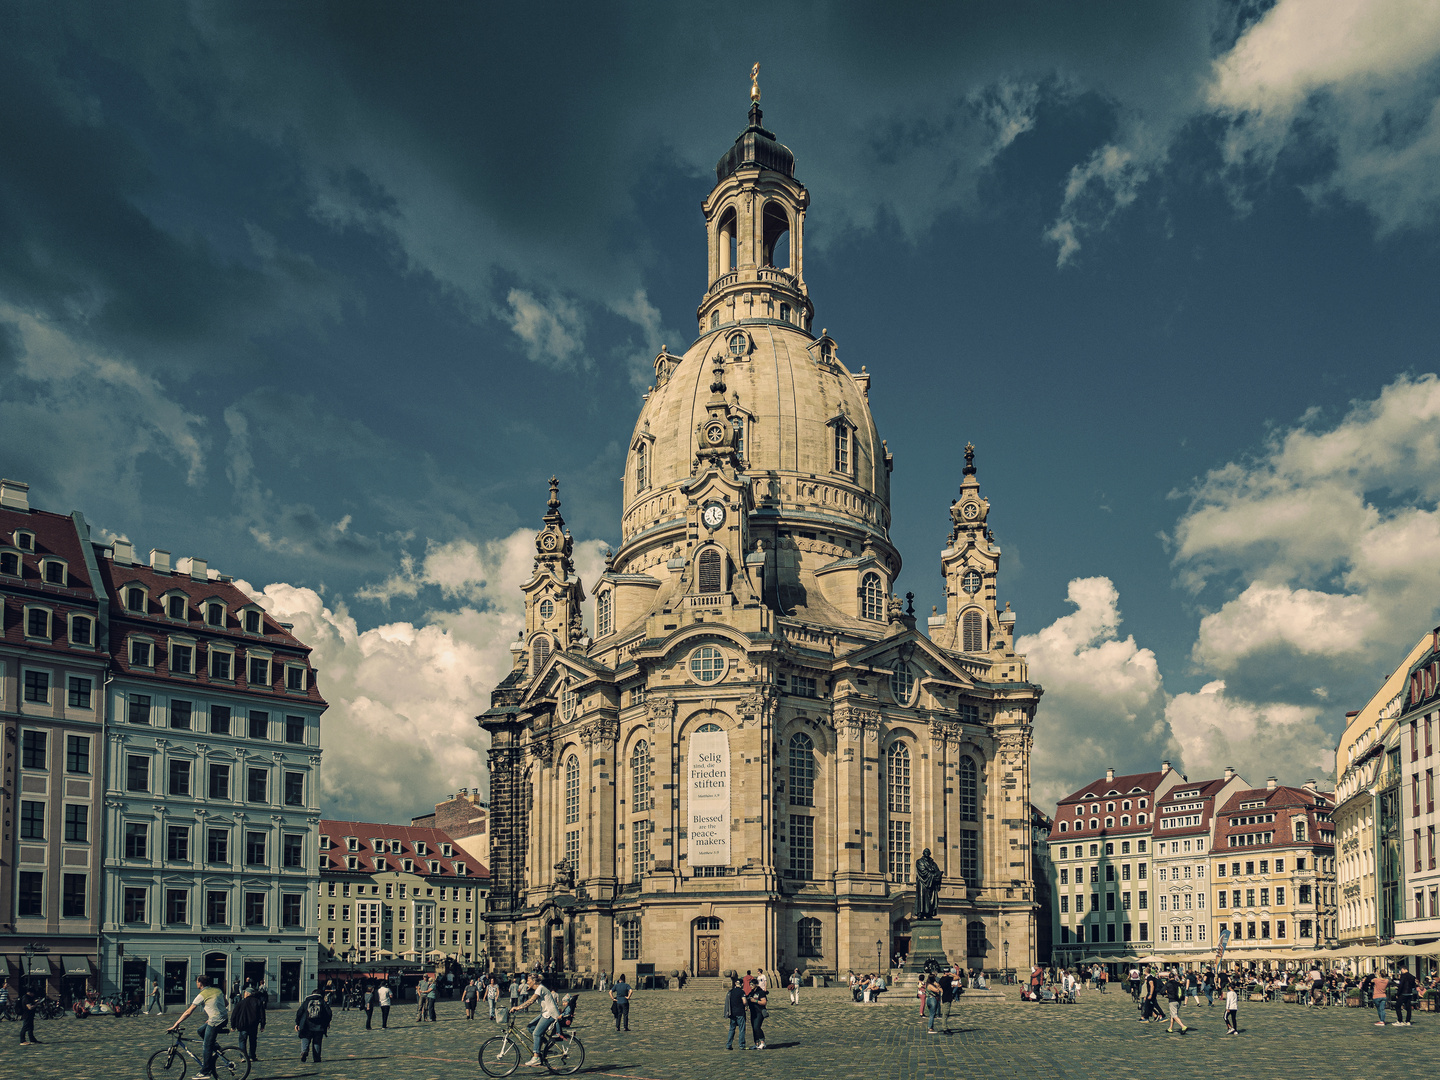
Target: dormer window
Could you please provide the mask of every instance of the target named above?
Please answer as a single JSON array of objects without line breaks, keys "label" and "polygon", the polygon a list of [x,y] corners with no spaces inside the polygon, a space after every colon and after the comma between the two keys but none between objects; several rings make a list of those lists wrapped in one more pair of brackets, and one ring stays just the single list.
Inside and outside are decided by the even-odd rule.
[{"label": "dormer window", "polygon": [[52,612],[47,608],[31,606],[25,608],[25,632],[27,637],[32,638],[49,640],[51,636],[51,624]]},{"label": "dormer window", "polygon": [[306,670],[303,666],[293,665],[286,665],[286,690],[303,693],[307,690]]},{"label": "dormer window", "polygon": [[68,569],[66,563],[57,559],[45,559],[41,561],[42,577],[46,584],[64,587],[68,584]]},{"label": "dormer window", "polygon": [[848,474],[851,470],[851,431],[847,424],[837,423],[834,429],[834,462],[833,467],[835,471]]},{"label": "dormer window", "polygon": [[131,666],[148,668],[153,667],[154,645],[150,639],[132,637],[129,642],[129,662]]},{"label": "dormer window", "polygon": [[244,628],[246,633],[255,634],[261,634],[263,631],[263,615],[261,611],[256,609],[248,609],[244,611]]},{"label": "dormer window", "polygon": [[885,600],[883,587],[880,575],[873,573],[864,575],[860,589],[861,609],[861,618],[878,621],[884,618]]},{"label": "dormer window", "polygon": [[440,862],[437,860],[428,860],[429,873],[432,875],[438,875],[440,872]]},{"label": "dormer window", "polygon": [[13,535],[14,543],[16,547],[24,551],[35,552],[35,539],[33,533],[25,530],[16,530]]},{"label": "dormer window", "polygon": [[422,841],[417,841],[415,844],[415,852],[417,855],[424,856],[427,852],[426,844]]},{"label": "dormer window", "polygon": [[468,874],[468,871],[465,863],[461,862],[458,862],[454,864],[455,873],[460,876],[464,876]]},{"label": "dormer window", "polygon": [[357,837],[346,837],[346,847],[348,851],[355,852],[359,850],[359,842]]},{"label": "dormer window", "polygon": [[730,335],[727,342],[730,354],[734,357],[743,357],[748,353],[750,346],[749,336],[743,331],[736,331]]},{"label": "dormer window", "polygon": [[832,362],[832,345],[828,342],[822,342],[820,349],[821,360],[826,363]]},{"label": "dormer window", "polygon": [[205,604],[205,620],[208,626],[224,627],[226,619],[226,609],[223,603],[212,601]]},{"label": "dormer window", "polygon": [[252,653],[248,659],[248,684],[253,687],[270,687],[270,670],[271,664],[269,655],[256,655]]},{"label": "dormer window", "polygon": [[188,597],[183,594],[172,593],[165,598],[166,616],[172,620],[183,621],[188,620]]},{"label": "dormer window", "polygon": [[94,633],[94,620],[85,615],[71,615],[70,620],[70,640],[73,645],[88,646],[95,644]]},{"label": "dormer window", "polygon": [[322,834],[320,837],[320,850],[325,851],[330,849],[331,845],[330,836]]},{"label": "dormer window", "polygon": [[377,858],[373,860],[374,862],[374,868],[376,872],[384,872],[387,868],[386,860],[383,858]]},{"label": "dormer window", "polygon": [[403,848],[402,842],[398,840],[391,840],[389,843],[389,849],[391,853],[397,854],[402,852]]},{"label": "dormer window", "polygon": [[0,552],[0,573],[7,576],[20,577],[21,573],[20,556],[13,552]]},{"label": "dormer window", "polygon": [[144,615],[148,608],[148,600],[147,591],[144,587],[137,585],[130,585],[124,589],[126,611]]},{"label": "dormer window", "polygon": [[441,843],[441,854],[446,858],[452,857],[453,853],[452,845],[448,843]]},{"label": "dormer window", "polygon": [[407,858],[402,860],[402,865],[405,872],[409,873],[413,872],[414,868],[413,860]]}]

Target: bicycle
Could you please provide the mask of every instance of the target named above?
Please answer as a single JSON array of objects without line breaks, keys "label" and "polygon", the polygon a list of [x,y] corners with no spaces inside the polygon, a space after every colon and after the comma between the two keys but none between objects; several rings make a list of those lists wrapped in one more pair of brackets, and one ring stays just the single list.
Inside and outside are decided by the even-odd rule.
[{"label": "bicycle", "polygon": [[[171,1032],[175,1042],[169,1047],[155,1052],[148,1060],[146,1068],[148,1080],[183,1080],[191,1061],[195,1063],[198,1071],[203,1071],[204,1063],[189,1046],[182,1029]],[[221,1047],[217,1046],[214,1073],[216,1080],[247,1080],[252,1064],[238,1047],[231,1046]]]},{"label": "bicycle", "polygon": [[[516,1024],[512,1012],[506,1028],[500,1035],[489,1038],[479,1049],[478,1060],[483,1072],[492,1077],[506,1077],[513,1074],[528,1054],[533,1044],[533,1034]],[[577,1072],[583,1064],[585,1053],[582,1041],[565,1027],[570,1018],[564,1018],[547,1030],[540,1051],[541,1061],[551,1074],[569,1074]]]}]

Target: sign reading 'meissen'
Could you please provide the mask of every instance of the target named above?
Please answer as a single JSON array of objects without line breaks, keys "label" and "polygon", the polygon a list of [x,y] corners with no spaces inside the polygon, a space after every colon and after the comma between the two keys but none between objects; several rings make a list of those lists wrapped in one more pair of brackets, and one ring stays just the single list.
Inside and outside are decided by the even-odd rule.
[{"label": "sign reading 'meissen'", "polygon": [[688,823],[688,860],[691,866],[728,866],[730,862],[730,764],[727,732],[722,731],[698,731],[691,736],[689,744]]}]

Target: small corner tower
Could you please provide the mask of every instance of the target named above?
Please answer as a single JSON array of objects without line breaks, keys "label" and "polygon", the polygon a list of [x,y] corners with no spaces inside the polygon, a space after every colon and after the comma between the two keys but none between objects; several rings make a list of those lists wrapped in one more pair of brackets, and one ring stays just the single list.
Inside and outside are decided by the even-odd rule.
[{"label": "small corner tower", "polygon": [[967,442],[962,481],[958,498],[949,506],[952,524],[941,559],[941,572],[945,582],[946,610],[944,617],[931,619],[933,639],[942,647],[956,652],[975,654],[1013,650],[1014,615],[1008,610],[998,611],[996,588],[1001,552],[987,523],[990,504],[981,494],[974,461],[976,448]]},{"label": "small corner tower", "polygon": [[532,677],[542,669],[552,652],[580,645],[584,638],[581,605],[585,598],[582,582],[574,575],[573,540],[560,513],[559,482],[553,475],[550,481],[550,493],[542,527],[536,535],[536,553],[533,576],[522,588],[525,598],[525,620],[524,639],[529,656],[529,673]]}]

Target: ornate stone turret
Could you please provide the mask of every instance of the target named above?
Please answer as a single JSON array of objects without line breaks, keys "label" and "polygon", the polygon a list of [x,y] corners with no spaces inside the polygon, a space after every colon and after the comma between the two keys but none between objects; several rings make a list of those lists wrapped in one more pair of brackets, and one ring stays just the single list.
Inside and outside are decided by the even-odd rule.
[{"label": "ornate stone turret", "polygon": [[952,524],[940,561],[948,608],[942,620],[931,618],[932,638],[942,647],[959,652],[975,654],[1013,649],[1014,616],[1007,608],[1003,613],[997,609],[996,588],[1001,552],[987,523],[990,504],[981,494],[975,464],[975,447],[967,442],[959,495],[949,507]]},{"label": "ornate stone turret", "polygon": [[574,576],[573,539],[560,512],[559,481],[552,475],[546,513],[535,540],[537,553],[531,580],[524,585],[526,622],[524,638],[528,653],[529,675],[537,674],[554,651],[580,646],[584,639],[581,605],[586,596],[580,579]]}]

